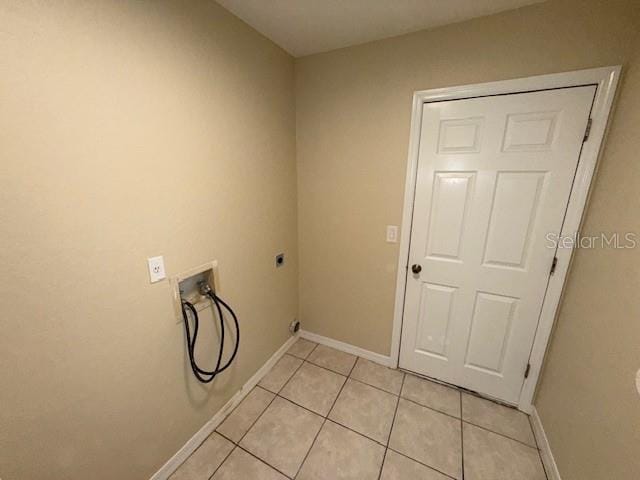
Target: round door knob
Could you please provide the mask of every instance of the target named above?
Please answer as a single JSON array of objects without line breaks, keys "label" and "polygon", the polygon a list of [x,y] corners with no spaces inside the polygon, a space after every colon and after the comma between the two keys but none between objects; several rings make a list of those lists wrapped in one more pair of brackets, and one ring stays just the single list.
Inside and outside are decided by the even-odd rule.
[{"label": "round door knob", "polygon": [[412,265],[411,269],[414,274],[418,274],[420,273],[422,269],[421,265],[417,264],[413,264],[415,265]]}]

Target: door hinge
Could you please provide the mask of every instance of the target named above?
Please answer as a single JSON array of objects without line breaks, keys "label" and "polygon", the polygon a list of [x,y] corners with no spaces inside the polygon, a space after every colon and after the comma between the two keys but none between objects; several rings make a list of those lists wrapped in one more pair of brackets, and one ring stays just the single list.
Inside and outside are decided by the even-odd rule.
[{"label": "door hinge", "polygon": [[557,265],[558,260],[557,256],[554,256],[550,270],[550,275],[552,275],[555,273]]},{"label": "door hinge", "polygon": [[532,364],[528,363],[525,370],[524,377],[526,379],[527,379],[530,373],[531,365]]},{"label": "door hinge", "polygon": [[592,118],[589,118],[587,124],[583,140],[583,143],[587,141],[590,135],[590,133],[592,125]]}]

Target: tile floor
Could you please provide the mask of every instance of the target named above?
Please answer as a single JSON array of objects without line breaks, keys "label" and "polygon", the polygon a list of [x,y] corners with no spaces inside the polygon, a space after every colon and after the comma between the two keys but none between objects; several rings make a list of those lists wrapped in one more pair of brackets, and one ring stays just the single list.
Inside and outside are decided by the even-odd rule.
[{"label": "tile floor", "polygon": [[218,428],[172,476],[170,480],[287,480],[547,480],[528,417],[517,411],[445,386],[422,379],[300,338]]}]

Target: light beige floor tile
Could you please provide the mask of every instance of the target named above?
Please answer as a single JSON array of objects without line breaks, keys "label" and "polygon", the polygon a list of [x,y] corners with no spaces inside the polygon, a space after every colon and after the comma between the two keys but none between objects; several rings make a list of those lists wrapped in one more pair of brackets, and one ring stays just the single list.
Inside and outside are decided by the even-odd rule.
[{"label": "light beige floor tile", "polygon": [[285,354],[263,378],[259,383],[260,386],[274,393],[278,393],[302,363],[301,359]]},{"label": "light beige floor tile", "polygon": [[306,359],[308,356],[316,346],[317,344],[302,338],[299,338],[289,349],[287,353],[302,359]]},{"label": "light beige floor tile", "polygon": [[467,394],[463,394],[462,401],[463,420],[504,435],[527,444],[533,447],[537,447],[535,441],[529,420],[527,415],[515,409],[503,406],[482,398]]},{"label": "light beige floor tile", "polygon": [[370,438],[386,445],[389,437],[398,398],[394,395],[380,390],[349,378],[328,417],[333,420]]},{"label": "light beige floor tile", "polygon": [[386,454],[382,474],[379,480],[450,480],[450,478],[434,470],[416,462],[389,449]]},{"label": "light beige floor tile", "polygon": [[331,370],[344,375],[348,376],[352,369],[356,361],[357,357],[353,355],[319,344],[306,360],[317,365]]},{"label": "light beige floor tile", "polygon": [[237,443],[267,407],[273,399],[275,395],[268,391],[257,386],[248,395],[226,419],[222,423],[216,430],[226,437]]},{"label": "light beige floor tile", "polygon": [[400,393],[404,373],[398,370],[391,369],[362,358],[358,358],[356,365],[351,373],[351,377],[373,386],[397,395]]},{"label": "light beige floor tile", "polygon": [[384,455],[384,447],[360,435],[328,420],[323,427],[296,479],[301,480],[377,480]]},{"label": "light beige floor tile", "polygon": [[396,415],[389,444],[389,448],[460,480],[462,474],[461,433],[461,421],[428,408],[416,404],[401,398]]},{"label": "light beige floor tile", "polygon": [[171,476],[169,480],[184,480],[205,479],[209,478],[225,459],[234,446],[233,443],[214,432],[202,444]]},{"label": "light beige floor tile", "polygon": [[[237,447],[218,470],[211,480],[288,480],[285,476],[241,449]],[[205,480],[209,477],[195,477],[191,480]]]},{"label": "light beige floor tile", "polygon": [[323,416],[326,416],[334,403],[346,379],[346,377],[325,369],[316,366],[306,362],[296,373],[282,390],[280,395],[290,400]]},{"label": "light beige floor tile", "polygon": [[404,381],[401,396],[420,404],[437,410],[450,415],[460,418],[460,391],[413,375],[407,374]]},{"label": "light beige floor tile", "polygon": [[546,476],[537,450],[518,442],[475,426],[464,423],[464,442],[465,480],[546,480]]},{"label": "light beige floor tile", "polygon": [[292,477],[296,474],[323,423],[323,418],[307,410],[279,397],[277,397],[240,442],[241,446],[267,463],[286,475]]}]

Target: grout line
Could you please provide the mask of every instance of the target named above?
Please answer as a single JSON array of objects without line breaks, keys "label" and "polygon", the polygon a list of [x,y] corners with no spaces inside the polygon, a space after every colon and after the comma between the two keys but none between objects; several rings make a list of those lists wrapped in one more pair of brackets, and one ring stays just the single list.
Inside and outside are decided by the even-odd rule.
[{"label": "grout line", "polygon": [[494,434],[504,438],[518,443],[531,449],[535,450],[539,452],[538,448],[530,445],[520,440],[513,438],[501,433],[492,430],[486,427],[470,422],[466,420],[463,420],[464,423]]},{"label": "grout line", "polygon": [[284,400],[293,404],[313,414],[338,425],[350,431],[366,438],[383,447],[387,447],[385,444],[366,435],[348,426],[343,424],[336,420],[329,417],[331,411],[325,416],[314,411],[288,398],[277,395],[279,397]]},{"label": "grout line", "polygon": [[329,417],[331,410],[326,416],[314,411],[305,406],[298,403],[286,397],[278,395],[277,396],[284,400],[293,404],[313,414],[338,425],[348,430],[372,441],[383,447],[387,447],[385,444],[362,433],[348,426],[343,424],[336,420]]},{"label": "grout line", "polygon": [[[396,404],[390,430],[387,439],[384,452],[379,474],[377,479],[380,480],[382,475],[383,470],[386,459],[387,453],[389,449],[389,445],[392,432],[394,427],[400,400],[401,397],[398,394]],[[401,393],[404,386],[404,382],[407,375],[403,373],[400,391]]]},{"label": "grout line", "polygon": [[[256,384],[253,390],[258,389],[265,391],[263,392],[272,393],[272,394],[274,393],[265,388],[257,384]],[[234,410],[235,412],[235,409]]]},{"label": "grout line", "polygon": [[353,371],[356,365],[358,360],[360,357],[356,355],[345,352],[335,349],[332,347],[324,346],[337,352],[342,353],[355,358],[355,360],[350,368],[350,372],[345,375],[343,372],[338,372],[322,365],[317,364],[310,360],[309,359],[314,351],[321,345],[317,343],[313,350],[309,354],[304,360],[305,361],[313,365],[343,376],[349,377]]},{"label": "grout line", "polygon": [[[304,359],[306,361],[313,353],[318,347],[319,345],[317,342],[312,349],[307,355]],[[314,343],[313,341],[312,343]]]},{"label": "grout line", "polygon": [[388,446],[386,446],[384,451],[381,464],[380,467],[379,473],[377,479],[380,480],[384,468],[385,460],[386,462],[386,457],[388,450]]},{"label": "grout line", "polygon": [[302,461],[299,466],[297,471],[293,478],[296,479],[307,459],[316,442],[316,441],[326,422],[326,417],[318,430],[311,444]]},{"label": "grout line", "polygon": [[217,430],[213,432],[216,433],[225,439],[231,442],[235,446],[238,444],[233,440]]},{"label": "grout line", "polygon": [[[461,417],[449,414],[430,406],[422,404],[411,399],[404,397],[401,396],[402,399],[421,407],[426,408],[430,410],[441,414],[456,420],[461,420]],[[471,422],[466,422],[469,423]]]},{"label": "grout line", "polygon": [[[279,397],[278,393],[275,393],[263,388],[266,391],[273,394],[274,396],[266,407],[257,417],[254,421],[245,432],[238,441],[237,443],[238,447],[244,438],[269,408],[271,406],[275,399]],[[300,365],[296,369],[287,381],[280,390],[281,391],[302,366],[305,362],[303,360]],[[229,417],[227,416],[225,420]]]},{"label": "grout line", "polygon": [[261,381],[270,373],[271,373],[281,360],[286,356],[288,356],[293,359],[302,362],[296,368],[293,373],[287,380],[284,385],[275,392],[271,390],[266,387],[260,385],[260,381],[256,385],[265,390],[274,394],[279,393],[293,376],[306,361],[297,357],[289,354],[285,352],[278,362],[266,373]]},{"label": "grout line", "polygon": [[310,364],[312,365],[342,376],[349,377],[351,373],[351,372],[355,366],[355,361],[354,364],[350,369],[349,373],[346,374],[341,372],[338,372],[322,365],[317,364],[310,360],[306,359],[305,361]]},{"label": "grout line", "polygon": [[[394,393],[371,384],[364,381],[351,376],[353,371],[356,365],[355,363],[350,372],[345,378],[351,379],[358,382],[366,385],[376,389],[382,392],[397,396],[400,396],[400,393]],[[314,363],[307,360],[304,361],[311,365],[322,369],[335,374],[345,377],[345,375],[341,373],[335,371],[328,368]],[[402,371],[398,370],[403,374],[403,381],[406,374]],[[388,368],[387,366],[382,368]]]},{"label": "grout line", "polygon": [[522,441],[491,429],[462,418],[462,411],[461,413],[461,417],[454,416],[450,414],[441,411],[427,405],[422,404],[415,401],[409,398],[401,397],[402,399],[419,406],[433,411],[444,415],[456,420],[461,420],[465,423],[469,424],[482,429],[489,432],[519,443],[535,450],[539,450],[539,448],[530,445]]},{"label": "grout line", "polygon": [[334,400],[331,407],[328,412],[326,418],[325,416],[325,420],[329,418],[328,417],[335,406],[335,405],[347,382],[345,381],[342,385],[338,394]]},{"label": "grout line", "polygon": [[[295,376],[298,372],[303,366],[305,362],[303,359],[300,364],[280,388],[277,392],[271,392],[276,394],[277,395],[284,390],[284,389]],[[296,358],[298,357],[294,357],[292,358]]]},{"label": "grout line", "polygon": [[361,360],[364,362],[370,363],[375,365],[378,367],[388,370],[397,371],[404,374],[405,370],[398,368],[393,368],[385,364],[380,363],[376,361],[372,360],[356,355],[358,361]]},{"label": "grout line", "polygon": [[267,466],[276,471],[288,479],[289,479],[293,478],[291,477],[272,465],[271,465],[248,450],[239,445],[237,447]]},{"label": "grout line", "polygon": [[355,430],[354,429],[342,424],[339,422],[331,418],[327,417],[326,419],[327,421],[335,424],[370,441],[375,443],[380,446],[386,449],[386,445],[362,433]]},{"label": "grout line", "polygon": [[[306,461],[317,440],[318,437],[328,419],[328,416],[332,411],[346,384],[346,378],[338,393],[338,394],[334,400],[332,405],[323,421],[323,422],[314,439],[310,447],[302,461],[294,478],[298,478],[297,477]],[[354,364],[355,367],[355,361]]]},{"label": "grout line", "polygon": [[319,368],[328,372],[347,378],[350,378],[346,375],[342,373],[337,372],[326,367],[319,365],[307,360],[303,361],[314,367]]},{"label": "grout line", "polygon": [[277,396],[279,395],[275,394],[271,400],[266,407],[257,417],[237,442],[236,445],[240,446],[240,443],[249,432],[255,425],[258,421],[269,408],[274,401]]},{"label": "grout line", "polygon": [[[399,407],[400,400],[401,396],[398,396],[391,426],[391,428],[388,435],[387,442],[387,446],[389,445],[391,436]],[[404,377],[403,375],[401,387],[401,392],[404,385],[405,375]]]},{"label": "grout line", "polygon": [[407,455],[392,448],[387,449],[403,457],[413,461],[421,465],[422,466],[439,473],[445,476],[454,480],[459,480],[449,474],[446,473],[434,467],[413,458]]},{"label": "grout line", "polygon": [[[399,397],[401,393],[395,393],[381,388],[375,385],[373,385],[362,380],[351,376],[348,377],[348,378],[355,381],[368,386],[385,393]],[[404,383],[404,373],[403,376],[403,380],[402,380]]]},{"label": "grout line", "polygon": [[324,419],[328,418],[328,413],[324,415],[313,410],[308,407],[298,403],[297,402],[293,400],[278,394],[276,396],[305,410],[308,412],[320,417]]},{"label": "grout line", "polygon": [[[225,435],[218,431],[218,428],[223,425],[225,421],[233,415],[250,395],[258,388],[268,393],[272,394],[274,393],[256,384],[240,403],[239,402],[233,410],[227,414],[214,431],[214,433],[217,433],[235,444],[236,442],[229,438],[225,436]],[[265,411],[269,406],[271,402],[265,408]]]},{"label": "grout line", "polygon": [[347,376],[348,378],[351,377],[353,370],[354,370],[358,360],[358,358],[360,358],[361,357],[355,356],[355,360],[352,365],[348,375]]},{"label": "grout line", "polygon": [[229,452],[216,468],[209,478],[208,479],[210,480],[217,472],[227,460],[233,451],[237,448],[238,448],[234,443],[234,448],[232,448]]},{"label": "grout line", "polygon": [[[288,354],[290,355],[300,359],[304,361],[306,361],[309,356],[314,352],[318,345],[319,344],[315,344],[306,356],[303,357],[292,354]],[[301,339],[303,338],[299,338],[298,341]],[[313,343],[315,342],[310,342],[310,341],[308,342]],[[285,354],[287,353],[286,351]]]}]

